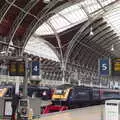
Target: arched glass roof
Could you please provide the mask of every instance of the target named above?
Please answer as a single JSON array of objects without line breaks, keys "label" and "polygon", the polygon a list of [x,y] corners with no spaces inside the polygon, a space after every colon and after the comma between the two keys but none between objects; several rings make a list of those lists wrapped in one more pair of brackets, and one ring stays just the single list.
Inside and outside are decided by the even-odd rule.
[{"label": "arched glass roof", "polygon": [[28,42],[25,48],[25,52],[36,55],[40,57],[42,57],[50,59],[55,61],[59,61],[58,57],[57,56],[53,50],[47,45],[43,39],[36,37],[32,36]]},{"label": "arched glass roof", "polygon": [[[35,31],[34,35],[40,36],[45,35],[49,35],[54,34],[54,32],[49,25],[50,23],[58,33],[66,30],[85,21],[90,19],[90,17],[96,13],[99,13],[99,11],[105,14],[103,16],[105,20],[109,25],[112,26],[116,33],[118,33],[119,29],[119,27],[118,23],[117,23],[120,18],[119,17],[120,5],[118,4],[119,5],[114,7],[116,8],[111,8],[110,9],[110,13],[109,11],[105,11],[105,8],[109,5],[115,4],[116,0],[83,0],[82,2],[78,2],[73,4],[72,6],[65,8],[61,11],[57,13],[53,16],[50,18],[45,22]],[[33,38],[33,36],[30,41],[28,43],[25,49],[26,52],[29,52],[39,56],[46,57],[54,60],[58,60],[58,59],[55,54],[53,55],[54,51],[53,53],[49,50],[45,50],[47,51],[45,52],[44,53],[45,49],[49,48],[47,47],[45,47],[45,43],[40,42],[37,37],[36,41],[34,37],[34,41],[32,40]],[[112,13],[111,10],[111,9],[112,9]]]},{"label": "arched glass roof", "polygon": [[40,35],[45,35],[54,34],[53,30],[52,30],[48,24],[48,21],[50,21],[50,22],[54,27],[57,32],[61,32],[78,24],[88,19],[89,15],[99,10],[104,8],[106,6],[116,1],[117,0],[84,0],[84,1],[77,3],[69,7],[64,9],[52,17],[44,23],[36,30],[35,34]]}]

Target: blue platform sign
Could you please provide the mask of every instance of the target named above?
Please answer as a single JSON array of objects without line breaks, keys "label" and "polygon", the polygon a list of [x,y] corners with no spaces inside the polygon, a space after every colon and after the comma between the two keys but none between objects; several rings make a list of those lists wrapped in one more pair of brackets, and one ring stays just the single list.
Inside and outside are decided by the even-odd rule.
[{"label": "blue platform sign", "polygon": [[99,67],[98,65],[99,69],[99,75],[102,76],[109,76],[110,74],[110,60],[108,59],[100,59],[99,62]]},{"label": "blue platform sign", "polygon": [[38,61],[33,61],[32,64],[32,75],[35,76],[39,76],[40,74],[40,62]]}]

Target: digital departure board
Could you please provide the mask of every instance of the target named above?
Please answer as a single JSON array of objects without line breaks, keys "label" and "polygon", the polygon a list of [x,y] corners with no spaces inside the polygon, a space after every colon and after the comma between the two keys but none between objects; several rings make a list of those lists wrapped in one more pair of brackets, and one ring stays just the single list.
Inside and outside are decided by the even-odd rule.
[{"label": "digital departure board", "polygon": [[120,58],[115,58],[113,59],[112,60],[112,76],[120,76]]},{"label": "digital departure board", "polygon": [[25,74],[25,62],[23,61],[10,61],[9,64],[9,75],[12,76],[24,76]]},{"label": "digital departure board", "polygon": [[24,76],[25,74],[25,62],[23,61],[19,61],[21,62],[17,62],[17,76]]}]

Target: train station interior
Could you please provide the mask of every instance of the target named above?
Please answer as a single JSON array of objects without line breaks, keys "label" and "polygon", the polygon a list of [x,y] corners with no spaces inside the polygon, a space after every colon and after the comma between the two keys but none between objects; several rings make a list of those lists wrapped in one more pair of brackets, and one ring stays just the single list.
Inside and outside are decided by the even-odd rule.
[{"label": "train station interior", "polygon": [[[31,120],[33,119],[38,120],[86,120],[120,120],[120,114],[114,111],[114,109],[117,105],[119,110],[120,106],[120,0],[0,0],[0,102],[0,116],[2,120],[6,120],[10,119],[12,107],[11,109],[9,109],[12,99],[13,92],[16,93],[22,91],[24,99],[21,99],[19,105],[19,111],[26,109],[26,116],[34,116],[31,118],[23,119],[19,120]],[[111,104],[113,113],[111,116],[110,106]],[[60,112],[55,112],[59,109]],[[51,109],[52,113],[49,113]]]}]

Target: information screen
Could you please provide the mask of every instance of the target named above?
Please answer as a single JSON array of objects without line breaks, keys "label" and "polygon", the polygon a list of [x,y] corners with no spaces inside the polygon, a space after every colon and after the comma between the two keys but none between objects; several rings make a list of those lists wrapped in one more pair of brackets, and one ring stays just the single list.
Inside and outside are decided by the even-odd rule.
[{"label": "information screen", "polygon": [[27,104],[28,106],[27,101],[20,101],[20,106],[27,106]]},{"label": "information screen", "polygon": [[112,59],[112,75],[115,76],[120,76],[120,58],[116,58]]},{"label": "information screen", "polygon": [[17,76],[24,76],[25,74],[25,62],[23,61],[19,61],[21,62],[17,62]]},{"label": "information screen", "polygon": [[9,75],[12,76],[24,76],[25,74],[25,62],[23,61],[10,61],[9,64]]},{"label": "information screen", "polygon": [[16,76],[17,73],[16,62],[12,61],[10,61],[9,66],[9,75],[12,76]]}]

